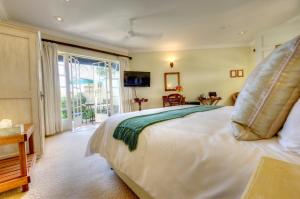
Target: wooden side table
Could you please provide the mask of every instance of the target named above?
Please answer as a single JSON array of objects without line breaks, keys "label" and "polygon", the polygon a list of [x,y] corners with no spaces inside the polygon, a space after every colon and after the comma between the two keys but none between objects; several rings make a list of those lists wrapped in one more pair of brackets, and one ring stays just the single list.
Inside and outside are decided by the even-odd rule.
[{"label": "wooden side table", "polygon": [[222,98],[220,97],[209,97],[205,98],[203,97],[199,97],[198,99],[200,102],[200,104],[205,105],[217,105],[220,100],[222,100]]},{"label": "wooden side table", "polygon": [[247,187],[241,199],[300,199],[300,181],[299,183],[300,175],[300,165],[298,165],[274,159],[264,157],[262,158]]},{"label": "wooden side table", "polygon": [[[13,144],[17,143],[19,148],[19,156],[0,160],[0,192],[2,192],[19,187],[22,187],[22,192],[28,191],[29,188],[28,185],[30,182],[30,178],[29,174],[30,168],[32,168],[35,162],[36,158],[34,151],[34,145],[33,138],[32,133],[33,135],[34,128],[32,124],[24,124],[24,132],[13,133],[8,135],[0,135],[0,145]],[[29,153],[30,154],[26,155],[26,148],[25,144],[28,140],[29,146]]]},{"label": "wooden side table", "polygon": [[139,111],[143,110],[142,109],[141,105],[143,104],[141,103],[148,102],[148,99],[142,98],[134,98],[134,102],[137,103],[138,103],[139,107]]}]

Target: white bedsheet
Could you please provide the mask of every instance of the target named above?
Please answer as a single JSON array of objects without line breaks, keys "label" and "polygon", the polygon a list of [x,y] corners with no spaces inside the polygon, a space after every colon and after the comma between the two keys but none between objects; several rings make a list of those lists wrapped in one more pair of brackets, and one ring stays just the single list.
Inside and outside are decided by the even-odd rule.
[{"label": "white bedsheet", "polygon": [[[115,168],[125,174],[154,198],[161,199],[236,199],[240,198],[252,173],[255,169],[261,156],[267,156],[300,164],[300,156],[284,151],[282,147],[278,144],[277,138],[258,141],[239,141],[235,140],[231,133],[231,125],[230,120],[232,107],[224,107],[213,111],[195,113],[183,118],[162,122],[148,127],[140,134],[137,149],[131,153],[128,148],[122,141],[117,140],[112,137],[114,130],[119,122],[126,118],[138,115],[159,112],[166,109],[154,109],[117,115],[111,117],[99,127],[92,137],[88,147],[88,153],[98,153],[105,158]],[[185,105],[180,107],[172,107],[167,109],[187,107]]]}]

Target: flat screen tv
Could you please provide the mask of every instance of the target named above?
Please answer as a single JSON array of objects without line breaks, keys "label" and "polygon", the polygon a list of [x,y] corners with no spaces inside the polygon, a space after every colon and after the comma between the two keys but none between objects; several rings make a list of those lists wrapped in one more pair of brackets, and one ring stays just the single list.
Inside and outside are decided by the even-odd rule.
[{"label": "flat screen tv", "polygon": [[127,87],[150,87],[150,72],[146,72],[132,71],[124,71],[124,86]]}]

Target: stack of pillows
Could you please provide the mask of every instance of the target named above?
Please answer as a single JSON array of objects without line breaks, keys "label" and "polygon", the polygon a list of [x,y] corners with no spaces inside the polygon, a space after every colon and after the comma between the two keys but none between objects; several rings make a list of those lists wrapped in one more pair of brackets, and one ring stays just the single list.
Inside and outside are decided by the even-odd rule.
[{"label": "stack of pillows", "polygon": [[299,100],[300,96],[300,36],[299,36],[277,48],[256,67],[246,82],[237,100],[232,116],[233,132],[236,139],[241,140],[254,140],[270,138],[278,133],[282,127],[280,134],[280,144],[288,150],[296,152],[300,154],[300,104]]},{"label": "stack of pillows", "polygon": [[279,134],[279,142],[286,150],[294,152],[299,154],[300,156],[300,99],[299,99],[294,106],[291,111],[280,133]]}]

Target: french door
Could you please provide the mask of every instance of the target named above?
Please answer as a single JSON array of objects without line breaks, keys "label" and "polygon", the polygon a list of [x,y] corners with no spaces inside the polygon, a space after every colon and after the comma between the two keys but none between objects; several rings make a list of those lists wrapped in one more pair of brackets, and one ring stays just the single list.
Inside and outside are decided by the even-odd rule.
[{"label": "french door", "polygon": [[120,66],[119,62],[115,61],[102,60],[82,57],[65,54],[61,54],[59,57],[59,65],[61,73],[61,81],[65,81],[65,83],[61,83],[62,107],[62,114],[64,130],[72,129],[74,131],[79,127],[90,122],[102,122],[111,115],[120,112]]},{"label": "french door", "polygon": [[70,79],[69,77],[70,87],[70,93],[71,105],[70,104],[72,119],[72,129],[74,130],[82,125],[82,100],[81,102],[82,94],[81,90],[80,73],[80,65],[78,59],[72,56],[68,56],[68,64]]},{"label": "french door", "polygon": [[94,71],[93,75],[94,81],[94,93],[95,99],[94,97],[95,102],[94,111],[95,111],[96,121],[100,122],[104,120],[109,116],[111,115],[110,99],[110,94],[109,83],[110,85],[109,78],[109,67],[106,61],[100,61],[99,62],[93,63],[93,67]]},{"label": "french door", "polygon": [[120,112],[120,67],[119,63],[103,61],[100,61],[93,64],[94,68],[94,77],[95,105],[96,121],[100,122],[104,120],[109,116]]}]

